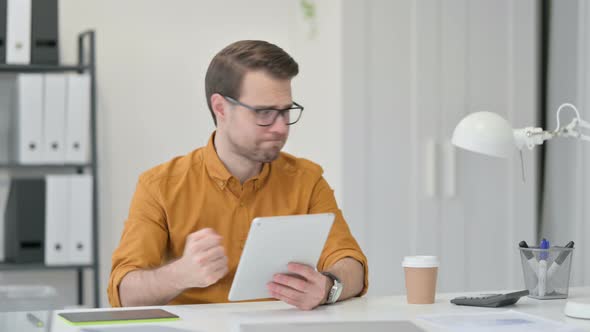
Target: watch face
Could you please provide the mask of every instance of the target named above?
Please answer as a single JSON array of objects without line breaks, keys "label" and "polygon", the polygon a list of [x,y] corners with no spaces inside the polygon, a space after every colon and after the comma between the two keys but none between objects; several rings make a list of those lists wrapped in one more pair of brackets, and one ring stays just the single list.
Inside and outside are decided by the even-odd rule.
[{"label": "watch face", "polygon": [[338,282],[336,284],[336,281],[334,286],[336,287],[336,288],[333,295],[333,302],[335,302],[340,298],[343,288],[343,287],[342,283]]},{"label": "watch face", "polygon": [[335,303],[340,297],[343,290],[343,284],[337,277],[332,274],[328,272],[323,272],[321,273],[329,277],[333,282],[333,284],[329,292],[328,297],[326,301],[329,304]]}]

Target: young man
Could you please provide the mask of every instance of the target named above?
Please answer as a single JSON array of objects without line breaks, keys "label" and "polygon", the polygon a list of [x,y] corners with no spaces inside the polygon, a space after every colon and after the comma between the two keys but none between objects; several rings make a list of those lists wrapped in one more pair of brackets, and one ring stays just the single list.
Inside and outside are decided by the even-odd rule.
[{"label": "young man", "polygon": [[215,56],[208,69],[205,81],[207,102],[217,128],[206,146],[151,169],[140,176],[119,246],[114,252],[108,290],[109,300],[113,306],[127,306],[227,302],[227,298],[252,219],[259,216],[306,214],[333,212],[336,217],[317,267],[291,263],[288,268],[292,275],[278,274],[268,283],[269,296],[307,311],[323,304],[364,294],[368,288],[367,260],[352,235],[336,203],[332,190],[322,176],[322,168],[309,161],[281,152],[289,134],[289,127],[300,119],[303,107],[292,100],[290,80],[298,74],[298,65],[284,50],[267,42],[245,40],[229,45]]}]

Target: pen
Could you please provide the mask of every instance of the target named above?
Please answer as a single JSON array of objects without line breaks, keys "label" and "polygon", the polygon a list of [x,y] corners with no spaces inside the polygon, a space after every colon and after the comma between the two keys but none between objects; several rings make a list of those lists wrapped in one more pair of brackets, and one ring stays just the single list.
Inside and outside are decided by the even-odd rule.
[{"label": "pen", "polygon": [[[537,271],[538,267],[538,264],[533,253],[531,251],[525,250],[521,250],[524,255],[533,271]],[[520,248],[529,248],[527,243],[525,242],[527,241],[522,241],[518,244]]]},{"label": "pen", "polygon": [[[566,250],[568,251],[562,251],[558,256],[550,267],[547,272],[547,279],[550,280],[555,272],[561,267],[561,265],[565,260],[569,254],[570,254],[571,250]],[[566,248],[574,248],[574,242],[570,241],[563,247]]]},{"label": "pen", "polygon": [[44,325],[42,321],[34,315],[31,313],[27,313],[27,318],[34,326],[39,327],[43,327]]},{"label": "pen", "polygon": [[542,249],[539,256],[540,260],[539,261],[537,277],[538,277],[538,295],[542,297],[546,295],[546,285],[547,265],[547,261],[549,245],[549,241],[543,238],[540,245],[540,249]]}]

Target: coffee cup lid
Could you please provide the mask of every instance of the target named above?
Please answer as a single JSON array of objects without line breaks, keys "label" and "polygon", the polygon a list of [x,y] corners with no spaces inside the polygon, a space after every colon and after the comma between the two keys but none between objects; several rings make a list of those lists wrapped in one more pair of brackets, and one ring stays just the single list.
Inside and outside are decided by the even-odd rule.
[{"label": "coffee cup lid", "polygon": [[428,268],[426,267],[438,267],[440,263],[437,256],[405,256],[402,262],[402,266],[405,267]]}]

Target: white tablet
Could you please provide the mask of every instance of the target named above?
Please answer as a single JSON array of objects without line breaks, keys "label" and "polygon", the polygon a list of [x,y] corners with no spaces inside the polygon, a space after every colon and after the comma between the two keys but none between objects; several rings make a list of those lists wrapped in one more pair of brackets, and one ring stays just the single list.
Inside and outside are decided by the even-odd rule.
[{"label": "white tablet", "polygon": [[249,232],[228,297],[229,301],[237,301],[266,298],[270,297],[267,285],[276,273],[288,273],[287,265],[291,262],[301,263],[316,267],[318,261],[326,241],[334,219],[334,213],[286,216],[255,218],[252,223]]}]

